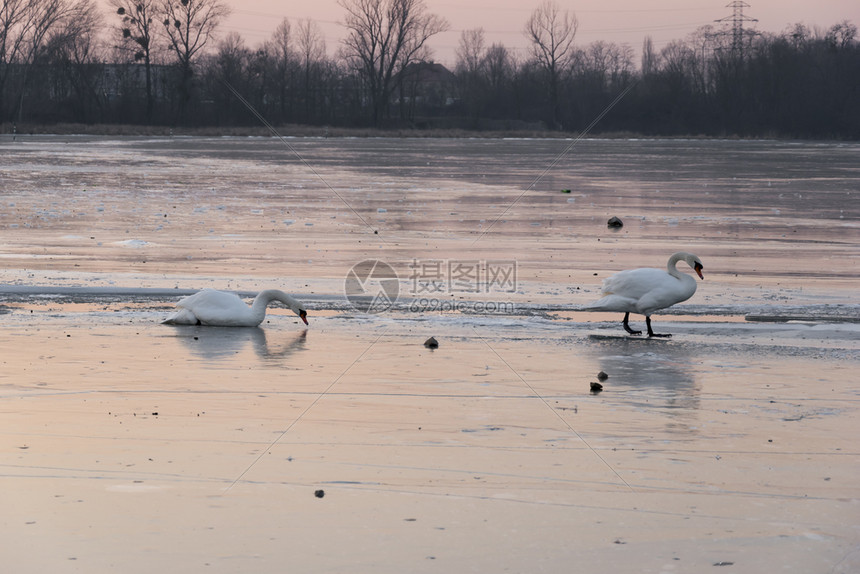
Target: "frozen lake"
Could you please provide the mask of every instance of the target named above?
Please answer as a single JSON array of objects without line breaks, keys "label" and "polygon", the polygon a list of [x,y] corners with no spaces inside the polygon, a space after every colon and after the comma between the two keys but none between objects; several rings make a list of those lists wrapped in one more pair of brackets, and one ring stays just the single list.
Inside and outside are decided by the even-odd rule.
[{"label": "frozen lake", "polygon": [[[860,144],[756,141],[614,140],[115,138],[44,136],[0,140],[0,361],[0,476],[4,480],[1,562],[15,572],[148,572],[157,567],[187,571],[417,572],[492,571],[698,572],[725,565],[728,572],[856,572],[860,567],[860,450],[856,445],[860,399]],[[620,314],[580,311],[599,296],[601,279],[624,268],[664,265],[671,252],[695,252],[704,262],[704,277],[692,299],[654,317],[655,329],[675,334],[666,341],[623,336]],[[180,297],[207,286],[247,293],[280,287],[308,304],[309,328],[285,308],[274,308],[260,329],[170,327],[159,324]],[[355,264],[371,259],[391,266],[397,296],[390,309],[368,315],[345,292]],[[599,370],[609,374],[600,395],[588,392]],[[393,285],[370,275],[372,290]],[[441,343],[435,351],[421,344],[431,335]],[[619,230],[606,227],[612,215],[625,223]]]},{"label": "frozen lake", "polygon": [[[73,273],[79,285],[198,288],[205,282],[251,291],[271,281],[299,291],[342,298],[343,281],[352,266],[363,259],[380,259],[391,265],[404,283],[403,294],[422,295],[408,285],[417,263],[464,261],[515,261],[519,301],[564,306],[591,301],[602,277],[629,266],[663,266],[669,254],[682,249],[697,253],[706,264],[706,281],[690,304],[711,306],[855,304],[860,236],[860,147],[856,144],[720,141],[342,139],[338,140],[222,138],[119,139],[39,137],[0,144],[2,258],[9,271]],[[604,225],[612,215],[626,223],[618,232]],[[7,283],[36,284],[25,277],[7,276]],[[130,282],[107,277],[111,274],[136,275]]]}]

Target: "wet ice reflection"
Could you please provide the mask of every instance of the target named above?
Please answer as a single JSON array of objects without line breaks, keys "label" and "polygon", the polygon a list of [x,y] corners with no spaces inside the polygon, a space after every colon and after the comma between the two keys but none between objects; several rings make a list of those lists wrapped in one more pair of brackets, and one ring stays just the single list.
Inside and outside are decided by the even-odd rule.
[{"label": "wet ice reflection", "polygon": [[292,355],[304,350],[307,337],[307,329],[297,333],[274,332],[258,327],[246,327],[172,326],[164,328],[176,329],[176,337],[184,346],[190,354],[211,362],[223,361],[235,357],[249,348],[253,350],[257,357],[267,363],[282,363]]},{"label": "wet ice reflection", "polygon": [[686,433],[699,415],[695,412],[701,407],[701,386],[696,377],[698,359],[695,355],[694,347],[669,341],[628,338],[624,337],[594,337],[590,338],[590,352],[596,356],[600,369],[610,376],[605,385],[612,394],[613,400],[636,409],[660,414],[671,419],[666,428]]}]

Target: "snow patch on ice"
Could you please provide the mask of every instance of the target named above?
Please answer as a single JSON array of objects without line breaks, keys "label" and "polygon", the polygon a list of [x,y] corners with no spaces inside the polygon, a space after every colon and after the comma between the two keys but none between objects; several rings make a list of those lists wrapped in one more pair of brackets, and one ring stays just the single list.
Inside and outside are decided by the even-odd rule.
[{"label": "snow patch on ice", "polygon": [[143,240],[137,239],[130,239],[116,242],[116,244],[126,247],[133,248],[141,248],[150,245],[149,243]]}]

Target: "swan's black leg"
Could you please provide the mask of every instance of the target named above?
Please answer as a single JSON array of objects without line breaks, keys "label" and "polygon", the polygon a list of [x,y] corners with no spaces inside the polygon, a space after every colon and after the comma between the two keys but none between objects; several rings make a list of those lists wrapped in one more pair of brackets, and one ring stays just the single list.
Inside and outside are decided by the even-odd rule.
[{"label": "swan's black leg", "polygon": [[650,316],[646,316],[646,323],[648,335],[650,337],[672,337],[672,334],[660,334],[654,333],[652,329],[651,324]]},{"label": "swan's black leg", "polygon": [[[626,312],[623,321],[623,326],[626,332],[632,335],[640,335],[642,331],[633,330],[629,325],[629,312]],[[650,332],[650,325],[649,327],[649,334]]]}]

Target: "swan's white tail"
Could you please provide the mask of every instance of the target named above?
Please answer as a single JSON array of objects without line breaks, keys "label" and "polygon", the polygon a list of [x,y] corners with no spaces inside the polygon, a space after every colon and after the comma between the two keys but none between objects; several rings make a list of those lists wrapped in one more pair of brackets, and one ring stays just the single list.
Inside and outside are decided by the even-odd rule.
[{"label": "swan's white tail", "polygon": [[184,325],[197,325],[199,322],[198,318],[190,311],[181,307],[176,312],[165,319],[161,324]]}]

